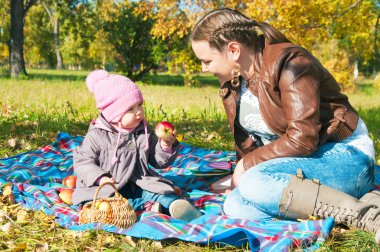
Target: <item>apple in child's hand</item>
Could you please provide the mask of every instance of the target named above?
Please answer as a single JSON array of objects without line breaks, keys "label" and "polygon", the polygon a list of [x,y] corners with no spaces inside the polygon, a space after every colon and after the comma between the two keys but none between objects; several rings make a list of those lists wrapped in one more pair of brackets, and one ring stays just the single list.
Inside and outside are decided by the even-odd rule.
[{"label": "apple in child's hand", "polygon": [[73,189],[69,189],[65,188],[60,191],[59,196],[63,202],[69,205],[70,205],[74,204],[72,202],[72,195],[74,191]]},{"label": "apple in child's hand", "polygon": [[168,137],[173,135],[174,128],[172,124],[166,121],[161,121],[163,122],[158,123],[155,129],[155,134],[160,138],[164,139]]},{"label": "apple in child's hand", "polygon": [[73,175],[68,175],[70,176],[65,177],[62,182],[62,184],[70,188],[75,189],[76,185],[76,181],[77,177]]}]

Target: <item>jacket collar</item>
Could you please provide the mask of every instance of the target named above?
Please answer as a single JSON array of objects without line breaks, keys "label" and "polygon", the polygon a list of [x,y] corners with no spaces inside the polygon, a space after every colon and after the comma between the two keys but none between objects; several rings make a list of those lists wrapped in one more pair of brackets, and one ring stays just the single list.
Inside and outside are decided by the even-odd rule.
[{"label": "jacket collar", "polygon": [[[118,129],[111,124],[106,120],[102,114],[100,114],[98,118],[93,122],[91,123],[91,127],[96,128],[102,129],[111,132],[118,133]],[[137,132],[141,130],[144,130],[144,126],[142,121],[132,132]],[[128,134],[126,133],[120,132],[122,133],[120,134]]]}]

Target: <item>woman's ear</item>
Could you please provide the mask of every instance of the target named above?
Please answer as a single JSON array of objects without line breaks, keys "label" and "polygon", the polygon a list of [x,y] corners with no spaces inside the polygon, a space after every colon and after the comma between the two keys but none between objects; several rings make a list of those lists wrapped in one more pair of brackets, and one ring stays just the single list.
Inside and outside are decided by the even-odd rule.
[{"label": "woman's ear", "polygon": [[241,49],[240,44],[237,42],[229,42],[227,46],[228,53],[232,56],[235,61],[240,57]]}]

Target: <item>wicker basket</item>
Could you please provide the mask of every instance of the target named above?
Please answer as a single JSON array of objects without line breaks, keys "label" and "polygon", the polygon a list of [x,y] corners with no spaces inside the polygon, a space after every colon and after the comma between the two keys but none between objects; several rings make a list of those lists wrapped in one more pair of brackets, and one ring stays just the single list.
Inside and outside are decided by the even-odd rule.
[{"label": "wicker basket", "polygon": [[[128,228],[134,224],[137,219],[136,214],[134,210],[129,203],[128,200],[120,195],[117,190],[113,183],[107,182],[102,184],[97,188],[93,201],[85,204],[79,214],[79,221],[81,224],[92,223],[92,222],[110,224],[122,228]],[[105,185],[109,185],[113,187],[115,191],[115,196],[103,199],[97,199],[98,194],[100,189]],[[99,204],[106,201],[109,205],[105,204]],[[100,205],[102,209],[98,209]],[[103,206],[107,206],[105,210]]]}]

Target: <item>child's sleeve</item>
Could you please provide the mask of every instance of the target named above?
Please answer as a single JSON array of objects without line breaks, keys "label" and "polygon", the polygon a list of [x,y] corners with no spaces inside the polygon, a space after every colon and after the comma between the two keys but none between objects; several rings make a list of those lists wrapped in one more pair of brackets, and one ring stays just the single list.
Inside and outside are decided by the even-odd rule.
[{"label": "child's sleeve", "polygon": [[178,155],[178,150],[179,144],[178,140],[176,140],[172,147],[172,152],[169,152],[162,149],[160,142],[157,136],[152,132],[150,135],[149,140],[149,163],[156,168],[165,168],[174,162],[174,161]]},{"label": "child's sleeve", "polygon": [[81,145],[74,150],[74,173],[77,177],[77,181],[84,186],[89,187],[95,185],[97,179],[103,176],[108,176],[108,173],[99,166],[100,144],[99,146],[98,140],[96,136],[95,131],[89,131],[86,135]]}]

